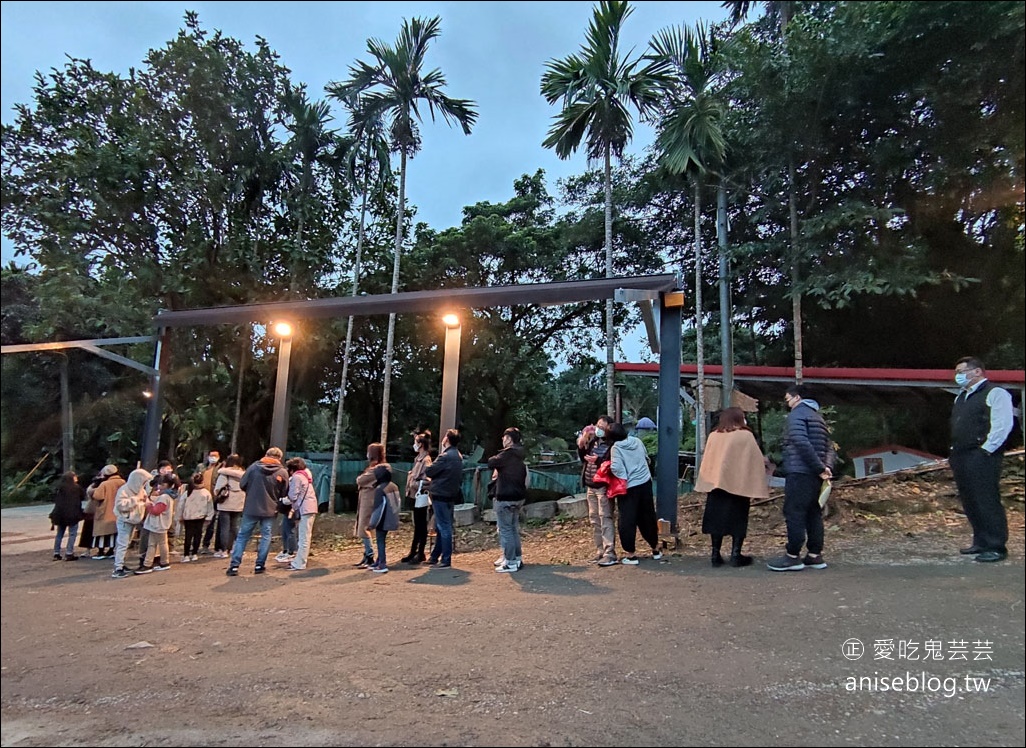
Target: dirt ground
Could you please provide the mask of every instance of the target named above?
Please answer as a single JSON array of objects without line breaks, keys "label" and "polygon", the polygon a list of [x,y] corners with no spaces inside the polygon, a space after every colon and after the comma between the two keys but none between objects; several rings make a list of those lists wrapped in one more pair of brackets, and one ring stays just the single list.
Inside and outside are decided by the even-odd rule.
[{"label": "dirt ground", "polygon": [[[970,537],[946,470],[835,487],[827,534],[828,569],[771,574],[762,562],[782,549],[784,530],[778,501],[753,508],[750,539],[756,565],[742,569],[710,567],[700,524],[700,495],[682,497],[680,544],[657,563],[642,552],[641,566],[601,568],[584,563],[591,549],[587,520],[555,520],[524,529],[525,569],[515,574],[494,574],[495,530],[484,523],[460,529],[452,569],[436,570],[396,563],[409,547],[406,525],[389,544],[392,572],[380,576],[352,567],[361,554],[350,534],[350,517],[319,517],[314,554],[308,571],[254,576],[252,544],[238,578],[225,577],[226,562],[207,557],[147,576],[111,580],[109,561],[51,562],[50,552],[5,545],[0,576],[2,591],[2,745],[507,745],[513,746],[676,745],[1024,745],[1024,538],[1022,456],[1008,461],[1004,490],[1012,538],[1008,562],[982,565],[956,552]],[[865,647],[861,658],[853,657],[852,638]]]}]

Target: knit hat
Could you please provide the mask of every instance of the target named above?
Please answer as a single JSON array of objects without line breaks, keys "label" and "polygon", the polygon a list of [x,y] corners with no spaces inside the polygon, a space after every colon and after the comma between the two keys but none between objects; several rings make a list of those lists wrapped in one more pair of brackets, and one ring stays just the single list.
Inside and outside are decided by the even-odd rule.
[{"label": "knit hat", "polygon": [[115,475],[120,471],[117,466],[112,464],[108,464],[102,468],[101,473],[104,477],[107,477]]}]

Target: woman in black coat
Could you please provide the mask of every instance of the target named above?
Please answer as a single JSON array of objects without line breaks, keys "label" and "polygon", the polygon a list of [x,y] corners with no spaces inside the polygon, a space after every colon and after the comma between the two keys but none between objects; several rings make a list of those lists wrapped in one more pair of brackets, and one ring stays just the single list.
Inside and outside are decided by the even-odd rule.
[{"label": "woman in black coat", "polygon": [[57,529],[54,546],[53,558],[56,562],[62,559],[61,552],[62,541],[67,533],[66,552],[64,559],[70,561],[79,559],[74,553],[75,544],[79,524],[84,518],[82,503],[86,498],[84,488],[79,484],[77,475],[71,471],[67,471],[63,476],[55,494],[54,507],[49,516],[52,524]]}]

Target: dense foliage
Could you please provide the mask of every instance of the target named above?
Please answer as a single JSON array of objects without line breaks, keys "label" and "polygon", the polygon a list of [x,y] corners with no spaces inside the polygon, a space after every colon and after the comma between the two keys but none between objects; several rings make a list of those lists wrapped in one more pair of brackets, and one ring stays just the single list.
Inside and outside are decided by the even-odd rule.
[{"label": "dense foliage", "polygon": [[[674,85],[672,105],[650,115],[660,132],[688,131],[682,111],[714,112],[723,149],[701,169],[666,170],[665,149],[568,180],[552,195],[542,173],[526,163],[506,203],[466,206],[462,225],[444,230],[397,219],[401,185],[384,169],[369,193],[362,131],[341,126],[346,113],[313,99],[261,38],[252,47],[204,28],[191,12],[178,35],[125,76],[96,70],[84,59],[37,78],[33,98],[3,130],[2,228],[26,266],[2,269],[2,343],[150,335],[156,310],[330,296],[390,292],[401,247],[400,288],[410,290],[603,277],[610,256],[615,274],[675,271],[703,287],[702,327],[685,330],[684,360],[695,361],[698,337],[707,361],[719,363],[716,260],[715,229],[717,187],[727,189],[732,329],[737,363],[792,364],[795,296],[803,300],[804,364],[948,368],[959,355],[978,354],[994,368],[1022,368],[1024,356],[1024,5],[1020,2],[938,2],[766,3],[774,13],[710,32],[702,53],[702,95],[655,66],[661,85]],[[566,438],[607,406],[599,352],[605,341],[601,304],[558,307],[518,306],[475,311],[465,322],[458,416],[472,441],[494,451],[503,426],[514,422],[534,438]],[[60,441],[59,356],[69,363],[77,467],[88,472],[112,457],[134,464],[142,427],[144,375],[81,350],[3,356],[2,467],[6,476],[23,475]],[[225,326],[172,332],[160,455],[190,467],[212,446],[257,457],[269,431],[277,344],[263,326]],[[352,347],[344,348],[346,320],[301,322],[294,349],[290,450],[331,450],[342,363],[349,361],[343,449],[357,455],[378,436],[389,334],[387,318],[354,319]],[[443,332],[432,316],[400,315],[395,324],[390,447],[400,454],[413,426],[436,428]],[[851,450],[883,438],[937,450],[944,426],[905,412],[866,417],[839,415]],[[151,365],[153,347],[137,344],[117,351]],[[616,328],[632,321],[633,309],[616,304]],[[658,39],[645,64],[657,65]],[[631,397],[649,407],[643,387]],[[785,28],[775,6],[788,5]],[[352,272],[360,235],[361,266]]]}]

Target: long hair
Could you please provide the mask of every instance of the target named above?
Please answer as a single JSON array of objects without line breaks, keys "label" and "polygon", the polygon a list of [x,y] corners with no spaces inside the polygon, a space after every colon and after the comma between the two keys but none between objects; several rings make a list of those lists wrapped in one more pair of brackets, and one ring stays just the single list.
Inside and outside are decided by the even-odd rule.
[{"label": "long hair", "polygon": [[380,443],[370,443],[367,448],[368,462],[374,464],[379,464],[385,462],[386,453],[385,452],[385,446]]},{"label": "long hair", "polygon": [[745,420],[745,415],[741,408],[735,407],[730,407],[721,411],[717,425],[713,432],[726,433],[741,430],[746,430],[751,431]]}]

